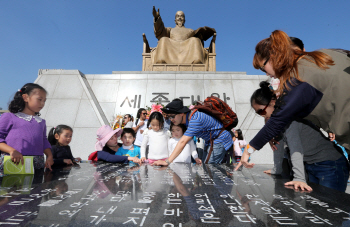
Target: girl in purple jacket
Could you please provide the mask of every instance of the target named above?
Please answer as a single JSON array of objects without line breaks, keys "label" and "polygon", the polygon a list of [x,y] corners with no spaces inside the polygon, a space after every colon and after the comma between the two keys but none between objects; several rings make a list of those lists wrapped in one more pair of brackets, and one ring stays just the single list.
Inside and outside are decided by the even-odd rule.
[{"label": "girl in purple jacket", "polygon": [[[50,169],[53,162],[53,157],[51,151],[51,146],[46,137],[46,124],[44,119],[40,118],[40,111],[45,105],[47,92],[44,88],[37,84],[31,83],[27,83],[19,90],[15,94],[8,108],[10,112],[2,114],[0,118],[0,176],[3,175],[3,164],[5,155],[10,155],[12,161],[16,164],[23,163],[24,161],[23,156],[34,156],[34,169],[40,169],[46,167]],[[46,162],[44,158],[44,153],[46,156]]]}]

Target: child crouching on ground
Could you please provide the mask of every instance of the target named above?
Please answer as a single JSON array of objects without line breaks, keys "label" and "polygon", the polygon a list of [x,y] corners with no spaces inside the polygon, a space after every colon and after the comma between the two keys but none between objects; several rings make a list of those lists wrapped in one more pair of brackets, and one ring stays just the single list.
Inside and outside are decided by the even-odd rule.
[{"label": "child crouching on ground", "polygon": [[121,146],[115,154],[116,155],[118,155],[131,157],[135,157],[139,158],[140,156],[140,147],[136,146],[133,145],[134,141],[135,141],[136,135],[135,131],[131,128],[124,128],[122,133],[121,134],[121,139],[123,143],[122,148]]},{"label": "child crouching on ground", "polygon": [[[182,152],[175,158],[173,162],[176,162],[191,163],[191,154],[196,163],[201,165],[202,161],[198,158],[198,156],[195,144],[193,139],[191,139],[185,146]],[[186,125],[182,124],[177,125],[171,124],[170,129],[172,134],[172,138],[169,140],[168,145],[169,153],[171,154],[175,148],[177,144],[183,135],[186,130]]]},{"label": "child crouching on ground", "polygon": [[76,164],[76,162],[80,162],[81,160],[82,159],[78,157],[76,158],[73,157],[69,144],[70,143],[72,138],[73,130],[70,126],[64,125],[58,125],[50,130],[48,137],[48,139],[52,147],[51,149],[53,157],[54,162],[54,166],[69,165]]}]

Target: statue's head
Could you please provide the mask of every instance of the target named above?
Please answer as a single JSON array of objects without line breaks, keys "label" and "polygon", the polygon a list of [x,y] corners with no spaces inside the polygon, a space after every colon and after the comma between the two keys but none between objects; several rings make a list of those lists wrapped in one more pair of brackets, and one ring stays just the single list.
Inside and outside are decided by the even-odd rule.
[{"label": "statue's head", "polygon": [[180,27],[184,26],[185,22],[185,15],[183,11],[177,11],[175,17],[175,21],[176,25],[180,26]]}]

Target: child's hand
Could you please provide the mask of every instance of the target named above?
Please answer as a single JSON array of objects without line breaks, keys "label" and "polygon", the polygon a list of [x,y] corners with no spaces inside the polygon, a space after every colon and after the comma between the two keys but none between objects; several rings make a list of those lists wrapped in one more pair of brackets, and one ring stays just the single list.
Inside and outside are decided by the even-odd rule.
[{"label": "child's hand", "polygon": [[130,161],[133,161],[135,163],[140,163],[141,161],[139,158],[135,157],[128,157],[129,162]]},{"label": "child's hand", "polygon": [[54,163],[52,155],[51,156],[47,156],[45,164],[45,168],[47,168],[51,170],[52,172],[52,168],[51,167]]},{"label": "child's hand", "polygon": [[64,163],[66,163],[68,165],[72,165],[73,163],[71,159],[64,159]]},{"label": "child's hand", "polygon": [[78,157],[74,159],[76,162],[80,162],[82,159],[79,157]]},{"label": "child's hand", "polygon": [[23,155],[19,152],[17,150],[13,150],[10,154],[11,160],[13,162],[17,165],[18,165],[20,161],[21,161],[21,162],[23,166],[24,162]]},{"label": "child's hand", "polygon": [[139,164],[141,164],[141,160],[139,158],[135,157],[134,158],[133,162]]},{"label": "child's hand", "polygon": [[146,161],[146,158],[144,157],[143,156],[140,160],[142,163]]},{"label": "child's hand", "polygon": [[195,159],[196,163],[197,164],[202,164],[202,160],[198,158]]},{"label": "child's hand", "polygon": [[166,162],[162,160],[157,160],[159,161],[156,161],[150,165],[154,166],[166,166],[170,165]]}]

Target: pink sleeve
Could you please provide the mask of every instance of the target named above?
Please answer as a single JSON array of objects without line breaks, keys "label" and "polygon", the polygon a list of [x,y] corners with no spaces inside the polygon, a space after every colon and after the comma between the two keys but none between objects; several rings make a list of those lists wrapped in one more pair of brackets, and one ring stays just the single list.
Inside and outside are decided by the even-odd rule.
[{"label": "pink sleeve", "polygon": [[13,125],[12,119],[11,118],[11,114],[13,113],[5,113],[0,116],[0,143],[6,143],[6,138]]},{"label": "pink sleeve", "polygon": [[51,145],[48,140],[47,138],[46,131],[47,131],[46,126],[46,122],[43,118],[44,130],[43,129],[44,133],[43,140],[44,138],[43,144],[43,148],[44,150],[48,148],[52,149],[51,148]]}]

